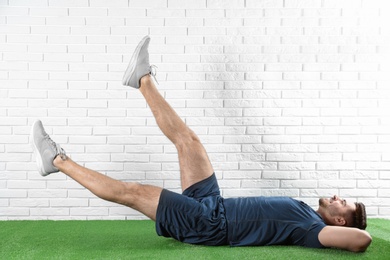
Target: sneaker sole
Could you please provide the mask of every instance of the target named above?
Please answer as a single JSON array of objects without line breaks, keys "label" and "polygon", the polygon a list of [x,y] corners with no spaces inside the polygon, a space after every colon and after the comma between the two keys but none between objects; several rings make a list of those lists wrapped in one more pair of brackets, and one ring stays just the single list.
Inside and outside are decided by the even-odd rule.
[{"label": "sneaker sole", "polygon": [[40,121],[35,121],[33,125],[30,136],[31,140],[31,145],[33,149],[34,153],[36,156],[36,161],[38,166],[38,170],[41,175],[44,176],[48,175],[47,173],[43,171],[43,161],[36,144],[34,140],[34,133],[35,125]]},{"label": "sneaker sole", "polygon": [[[131,75],[134,73],[136,66],[135,66],[138,56],[138,52],[139,54],[140,50],[147,40],[151,38],[149,36],[145,36],[140,42],[137,46],[135,50],[127,68],[125,72],[124,76],[122,80],[122,84],[128,86],[129,86],[128,83],[130,80]],[[133,87],[132,85],[131,87]]]}]

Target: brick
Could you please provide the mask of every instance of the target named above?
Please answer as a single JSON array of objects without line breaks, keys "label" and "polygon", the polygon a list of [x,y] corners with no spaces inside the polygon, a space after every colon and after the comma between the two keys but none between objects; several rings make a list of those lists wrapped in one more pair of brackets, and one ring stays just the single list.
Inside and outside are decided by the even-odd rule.
[{"label": "brick", "polygon": [[212,154],[211,158],[210,156],[212,162],[217,161],[222,162],[226,161],[233,162],[252,161],[260,162],[261,161],[265,161],[265,154],[255,153],[257,154],[250,154],[236,153],[232,153],[234,154],[229,154],[226,156],[223,154]]},{"label": "brick", "polygon": [[328,180],[337,179],[339,174],[338,175],[338,171],[326,171],[320,170],[322,171],[305,171],[301,173],[301,179],[307,179],[314,180],[312,179],[319,180]]},{"label": "brick", "polygon": [[357,161],[356,166],[358,169],[367,170],[386,170],[386,166],[387,168],[390,164],[389,162],[358,162]]},{"label": "brick", "polygon": [[389,182],[387,182],[380,180],[358,180],[357,183],[358,183],[357,186],[359,188],[367,188],[376,189],[381,188],[379,189],[386,188],[390,188],[390,186]]},{"label": "brick", "polygon": [[112,207],[112,205],[109,209],[109,214],[112,215],[126,215],[124,216],[133,215],[139,215],[139,212],[128,207]]},{"label": "brick", "polygon": [[276,170],[277,166],[277,163],[273,162],[241,162],[239,163],[240,169],[247,170]]},{"label": "brick", "polygon": [[49,78],[49,73],[45,72],[32,71],[24,72],[10,71],[9,74],[8,78],[11,80],[19,80],[23,79],[36,80],[48,80]]},{"label": "brick", "polygon": [[319,151],[318,150],[318,145],[314,144],[282,144],[279,150],[285,152],[308,152],[306,153],[313,152],[311,153]]},{"label": "brick", "polygon": [[317,162],[322,161],[341,161],[344,155],[343,156],[340,152],[339,154],[335,153],[311,153],[309,154],[305,154],[304,159],[306,161],[313,161]]},{"label": "brick", "polygon": [[[317,165],[317,169],[322,170],[354,170],[356,166],[354,162],[318,162]],[[361,167],[356,167],[359,168]]]},{"label": "brick", "polygon": [[303,154],[283,153],[268,153],[267,156],[267,161],[293,161],[291,162],[298,161],[303,161],[304,156]]},{"label": "brick", "polygon": [[340,191],[339,195],[343,197],[357,197],[361,198],[370,197],[375,197],[376,195],[376,190],[368,189],[340,189]]},{"label": "brick", "polygon": [[0,212],[0,216],[11,216],[9,217],[16,216],[28,216],[29,214],[29,208],[25,207],[26,208],[18,207],[6,207],[8,208],[3,208]]},{"label": "brick", "polygon": [[258,135],[253,136],[243,135],[245,136],[236,135],[234,136],[224,136],[224,143],[228,143],[226,144],[233,143],[247,144],[250,143],[261,143],[262,136],[256,136]]},{"label": "brick", "polygon": [[104,152],[109,153],[119,153],[124,151],[124,147],[121,145],[88,145],[86,148],[86,152],[87,154],[94,153],[100,153]]},{"label": "brick", "polygon": [[[320,91],[310,90],[300,91],[292,90],[282,91],[282,97],[285,98],[290,99],[288,98],[298,99],[296,98],[303,99],[308,99],[319,98]],[[321,96],[323,92],[324,91],[321,91]]]},{"label": "brick", "polygon": [[[167,0],[150,0],[152,1],[148,2],[149,5],[156,9],[162,9],[167,7]],[[145,3],[141,0],[131,0],[129,4],[129,7],[145,8]]]},{"label": "brick", "polygon": [[78,1],[68,0],[64,1],[56,0],[49,0],[49,6],[66,7],[85,7],[89,6],[89,5],[87,0]]},{"label": "brick", "polygon": [[294,171],[299,170],[314,170],[315,168],[315,163],[309,162],[278,162],[278,169],[283,170],[290,170]]},{"label": "brick", "polygon": [[97,197],[88,190],[86,189],[76,189],[74,190],[68,190],[69,198],[93,198]]},{"label": "brick", "polygon": [[41,25],[45,24],[45,18],[43,17],[24,16],[8,16],[7,19],[7,24],[16,25],[30,25],[32,26],[37,25]]},{"label": "brick", "polygon": [[291,197],[297,197],[299,193],[299,191],[298,189],[294,189],[288,188],[290,189],[261,189],[261,196],[274,196]]},{"label": "brick", "polygon": [[114,2],[107,0],[92,0],[90,1],[89,2],[89,6],[94,7],[108,7],[106,6],[115,7],[128,7],[128,1],[126,0],[118,0]]},{"label": "brick", "polygon": [[285,129],[285,133],[288,134],[321,134],[323,133],[322,129],[318,128],[319,127],[309,126],[287,126]]},{"label": "brick", "polygon": [[277,8],[282,8],[283,6],[283,2],[282,0],[270,1],[261,1],[251,0],[247,0],[246,2],[246,6],[250,8],[264,8],[268,9]]},{"label": "brick", "polygon": [[90,163],[85,163],[85,167],[98,171],[120,171],[124,170],[124,168],[123,163],[117,163],[109,162],[111,163],[105,162],[88,162]]},{"label": "brick", "polygon": [[43,189],[41,190],[33,189],[35,190],[29,190],[29,198],[60,198],[58,197],[64,198],[66,197],[67,191],[62,189],[52,190]]},{"label": "brick", "polygon": [[324,181],[320,180],[318,182],[318,187],[321,188],[354,188],[358,185],[356,185],[356,181],[350,180],[337,180],[331,181],[333,180],[328,180]]},{"label": "brick", "polygon": [[304,143],[318,143],[322,144],[331,143],[337,143],[338,137],[339,136],[333,135],[306,135],[301,137],[301,142]]},{"label": "brick", "polygon": [[79,207],[75,208],[70,208],[69,213],[73,216],[107,216],[109,212],[109,209],[105,207]]},{"label": "brick", "polygon": [[293,117],[300,117],[313,116],[317,116],[320,114],[320,110],[313,108],[308,109],[302,108],[297,109],[291,108],[284,108],[282,112],[282,116]]},{"label": "brick", "polygon": [[[67,51],[67,50],[66,46],[62,45],[55,44],[51,44],[47,43],[49,44],[29,44],[28,49],[29,52],[32,53],[39,53],[35,55],[43,55],[40,53],[66,53]],[[40,59],[41,62],[44,59]]]},{"label": "brick", "polygon": [[279,186],[280,185],[278,180],[243,180],[241,184],[241,187],[244,188],[278,188]]},{"label": "brick", "polygon": [[252,144],[248,145],[244,144],[242,146],[242,151],[245,152],[276,152],[280,151],[280,145],[278,144]]},{"label": "brick", "polygon": [[[7,23],[7,27],[4,27],[0,28],[0,32],[4,34],[13,35],[17,36],[20,34],[29,34],[30,30],[29,26],[21,24],[18,24],[14,25],[12,24],[8,25]],[[15,37],[14,39],[19,39],[19,37]],[[9,46],[8,49],[10,48]],[[22,43],[21,41],[20,43]]]},{"label": "brick", "polygon": [[[13,135],[9,136],[10,135],[5,135],[1,136],[0,134],[0,138],[1,138],[3,143],[6,144],[18,144],[27,143],[27,136],[17,136]],[[9,163],[8,165],[10,165]]]},{"label": "brick", "polygon": [[306,100],[306,99],[302,101],[302,106],[305,107],[311,107],[309,108],[318,107],[332,107],[330,108],[338,107],[340,102],[341,101],[336,100],[320,99],[314,99]]},{"label": "brick", "polygon": [[390,207],[382,207],[384,208],[380,208],[379,211],[379,215],[386,216],[388,216],[390,213]]},{"label": "brick", "polygon": [[29,65],[29,70],[36,71],[46,71],[50,70],[55,71],[67,71],[68,69],[68,65],[63,63],[49,62],[30,62]]},{"label": "brick", "polygon": [[89,206],[89,203],[87,199],[78,199],[80,198],[74,199],[67,198],[65,199],[50,199],[50,206],[53,207],[85,207]]},{"label": "brick", "polygon": [[339,125],[339,123],[340,119],[336,117],[309,117],[305,118],[302,118],[303,125],[318,125],[316,126],[323,125]]},{"label": "brick", "polygon": [[390,175],[388,171],[380,171],[380,179],[390,179]]},{"label": "brick", "polygon": [[[30,8],[29,9],[29,14],[32,16],[45,16],[43,17],[52,16],[67,16],[68,14],[68,12],[67,8],[63,8],[47,7],[32,7]],[[20,11],[24,9],[18,8],[16,9],[19,9]],[[27,13],[26,14],[27,16]]]},{"label": "brick", "polygon": [[377,137],[372,135],[363,135],[365,136],[357,135],[344,135],[339,137],[339,142],[342,143],[375,143],[377,139]]},{"label": "brick", "polygon": [[390,189],[381,189],[380,191],[379,189],[378,196],[383,197],[390,197]]},{"label": "brick", "polygon": [[47,6],[47,1],[42,0],[36,1],[33,2],[35,3],[29,3],[29,1],[25,0],[15,0],[14,2],[13,0],[11,4],[10,2],[10,6]]},{"label": "brick", "polygon": [[308,188],[317,187],[317,180],[282,180],[280,184],[282,185],[279,185],[283,188]]},{"label": "brick", "polygon": [[206,7],[206,0],[198,1],[193,1],[187,0],[183,1],[179,0],[168,0],[168,8],[172,8],[189,9],[205,9]]},{"label": "brick", "polygon": [[106,137],[104,136],[72,136],[68,138],[71,143],[84,144],[99,144],[106,143]]},{"label": "brick", "polygon": [[7,199],[0,199],[0,207],[8,207],[9,205],[9,200]]},{"label": "brick", "polygon": [[[28,55],[26,54],[28,47],[28,46],[24,44],[12,44],[14,45],[6,44],[2,44],[0,45],[4,53],[5,52],[13,52],[12,54],[16,54],[15,52],[21,52],[25,55]],[[9,56],[12,57],[12,55]]]},{"label": "brick", "polygon": [[46,186],[45,182],[39,182],[25,181],[19,180],[15,181],[9,180],[7,182],[7,187],[10,189],[42,189],[46,188]]},{"label": "brick", "polygon": [[61,17],[46,17],[46,24],[51,25],[57,25],[76,26],[81,26],[86,24],[86,19],[83,17],[75,17],[63,16]]},{"label": "brick", "polygon": [[[66,53],[68,54],[56,53],[45,53],[44,56],[44,61],[51,62],[60,62],[58,61],[65,62],[82,62],[83,60],[83,55],[79,54],[72,54]],[[71,41],[68,43],[85,42],[84,37],[78,38],[73,42],[72,39],[72,37],[71,37],[67,39]],[[57,40],[59,44],[63,42],[59,39],[57,39],[61,37],[59,37],[51,43],[56,43]],[[50,43],[50,39],[49,37],[49,41]]]},{"label": "brick", "polygon": [[338,193],[338,189],[334,188],[332,189],[328,188],[326,189],[301,189],[300,192],[301,197],[328,197],[333,196],[333,195]]},{"label": "brick", "polygon": [[[111,161],[114,162],[130,162],[141,163],[145,163],[149,162],[150,158],[154,158],[150,161],[156,162],[160,160],[156,159],[159,157],[151,157],[154,155],[142,154],[112,154],[111,157]],[[176,158],[177,156],[172,157],[172,158]],[[161,160],[161,161],[165,161],[166,160]]]},{"label": "brick", "polygon": [[263,179],[279,179],[277,180],[283,179],[281,180],[288,179],[299,179],[299,172],[295,171],[263,171],[262,176]]},{"label": "brick", "polygon": [[73,160],[81,163],[82,162],[109,162],[110,160],[110,155],[108,154],[100,154],[96,153],[86,154],[80,154],[75,152],[71,152]]},{"label": "brick", "polygon": [[301,125],[302,123],[302,119],[297,117],[296,118],[292,117],[287,117],[281,118],[272,117],[268,118],[264,118],[264,125],[282,126]]},{"label": "brick", "polygon": [[340,179],[350,179],[354,180],[359,179],[377,179],[378,177],[378,172],[376,171],[341,171],[340,174]]}]

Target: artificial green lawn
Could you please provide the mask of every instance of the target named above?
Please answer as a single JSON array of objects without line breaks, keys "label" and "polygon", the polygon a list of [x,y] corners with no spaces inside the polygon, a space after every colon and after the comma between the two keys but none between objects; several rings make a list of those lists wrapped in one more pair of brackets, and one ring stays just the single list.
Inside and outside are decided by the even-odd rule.
[{"label": "artificial green lawn", "polygon": [[293,246],[245,247],[234,247],[224,246],[220,247],[198,246],[185,244],[169,239],[157,236],[154,229],[154,222],[150,221],[13,221],[0,221],[0,259],[111,259],[241,259],[350,259],[390,259],[390,220],[376,219],[370,219],[367,228],[373,238],[373,242],[365,253],[354,253],[333,249],[312,249]]}]

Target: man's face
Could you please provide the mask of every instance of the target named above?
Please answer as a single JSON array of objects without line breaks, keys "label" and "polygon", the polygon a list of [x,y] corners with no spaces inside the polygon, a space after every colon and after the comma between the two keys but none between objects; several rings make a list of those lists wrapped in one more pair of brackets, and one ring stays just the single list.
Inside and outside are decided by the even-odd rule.
[{"label": "man's face", "polygon": [[335,195],[333,197],[327,198],[322,198],[319,200],[319,204],[320,208],[322,208],[327,212],[328,212],[330,216],[346,216],[349,212],[353,212],[356,210],[356,206],[353,202],[349,202]]}]

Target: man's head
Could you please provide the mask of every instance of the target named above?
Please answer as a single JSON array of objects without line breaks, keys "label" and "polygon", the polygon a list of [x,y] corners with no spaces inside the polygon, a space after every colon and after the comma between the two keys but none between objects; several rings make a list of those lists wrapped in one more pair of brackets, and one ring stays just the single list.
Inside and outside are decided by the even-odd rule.
[{"label": "man's head", "polygon": [[367,227],[366,220],[366,213],[364,204],[359,202],[352,203],[338,197],[335,195],[330,198],[321,198],[319,201],[319,208],[317,211],[322,217],[327,225],[331,225],[352,227],[356,227],[363,230]]}]

